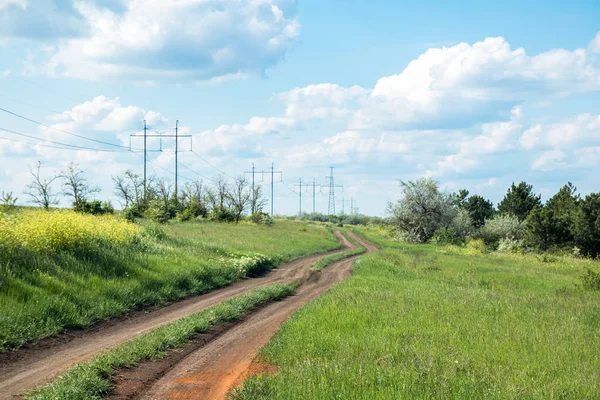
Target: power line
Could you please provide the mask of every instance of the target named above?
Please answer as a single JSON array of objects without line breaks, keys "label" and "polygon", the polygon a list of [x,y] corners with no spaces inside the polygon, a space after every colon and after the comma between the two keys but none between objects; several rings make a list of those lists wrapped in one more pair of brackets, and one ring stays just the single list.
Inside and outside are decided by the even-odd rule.
[{"label": "power line", "polygon": [[[41,143],[35,143],[19,140],[12,139],[3,137],[0,137],[1,140],[4,140],[12,142],[25,144],[33,146],[38,146],[47,148],[51,148],[65,150],[87,151],[99,151],[96,149],[84,149],[86,148],[78,149],[49,145],[39,144]],[[107,150],[105,151],[109,151],[111,150]]]},{"label": "power line", "polygon": [[[47,143],[49,143],[60,146],[66,146],[64,147],[55,147],[60,148],[67,150],[86,150],[91,151],[114,152],[125,152],[124,150],[102,149],[96,149],[59,142],[49,140],[30,135],[0,127],[0,130],[9,133],[41,141]],[[35,145],[40,145],[42,144],[37,144],[26,142],[22,143],[27,143]],[[47,145],[43,147],[48,147]]]},{"label": "power line", "polygon": [[235,177],[231,175],[230,175],[219,168],[215,166],[209,162],[197,153],[195,151],[191,150],[192,153],[198,157],[198,158],[211,167],[215,169],[221,173],[233,179],[235,179]]},{"label": "power line", "polygon": [[[24,116],[5,109],[0,107],[0,111],[4,112],[22,119],[50,129],[52,129],[69,135],[87,140],[98,143],[102,144],[126,149],[131,150],[129,147],[120,145],[91,138],[81,135],[70,132],[54,127],[50,126]],[[141,150],[140,148],[135,150]]]}]

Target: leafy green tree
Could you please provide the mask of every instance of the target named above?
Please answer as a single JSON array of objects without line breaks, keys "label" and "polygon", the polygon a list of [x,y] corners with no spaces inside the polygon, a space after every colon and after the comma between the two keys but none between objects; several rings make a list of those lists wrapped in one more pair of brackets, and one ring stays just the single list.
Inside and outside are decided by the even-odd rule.
[{"label": "leafy green tree", "polygon": [[570,245],[573,241],[572,227],[580,198],[576,193],[577,188],[570,182],[569,182],[561,188],[558,193],[547,201],[546,206],[552,213],[553,222],[552,245]]},{"label": "leafy green tree", "polygon": [[525,230],[524,235],[524,240],[527,245],[545,251],[552,245],[555,244],[554,236],[555,228],[555,220],[553,211],[546,206],[535,207],[529,214],[524,223]]},{"label": "leafy green tree", "polygon": [[579,198],[576,194],[576,187],[570,182],[559,190],[559,192],[549,199],[543,207],[538,207],[534,208],[525,221],[525,241],[528,245],[545,251],[552,247],[563,246],[569,246],[573,244],[572,225],[577,211]]},{"label": "leafy green tree", "polygon": [[575,243],[585,254],[596,258],[600,253],[600,193],[592,193],[581,200],[580,204],[574,216],[572,231]]},{"label": "leafy green tree", "polygon": [[459,208],[463,207],[466,202],[469,195],[469,191],[466,189],[460,189],[458,193],[454,193],[451,195],[453,203]]},{"label": "leafy green tree", "polygon": [[462,206],[463,209],[467,210],[473,222],[475,228],[480,228],[485,224],[485,220],[491,218],[494,214],[494,207],[492,202],[479,195],[473,195],[467,199]]},{"label": "leafy green tree", "polygon": [[525,182],[522,182],[517,185],[513,182],[503,200],[498,204],[498,209],[501,214],[508,215],[515,215],[520,221],[524,221],[532,210],[537,206],[541,206],[541,196],[535,194],[532,190],[533,187]]},{"label": "leafy green tree", "polygon": [[457,209],[454,205],[453,196],[444,193],[439,190],[438,182],[430,178],[422,178],[416,181],[400,182],[403,195],[397,202],[388,204],[388,213],[390,217],[390,221],[400,232],[403,237],[408,238],[412,241],[424,242],[430,239],[439,228],[448,227],[457,213]]}]

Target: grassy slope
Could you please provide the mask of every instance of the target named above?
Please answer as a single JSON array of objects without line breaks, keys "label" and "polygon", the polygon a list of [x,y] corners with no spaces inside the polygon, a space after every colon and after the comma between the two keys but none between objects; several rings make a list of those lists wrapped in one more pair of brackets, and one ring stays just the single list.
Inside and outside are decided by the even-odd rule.
[{"label": "grassy slope", "polygon": [[96,321],[124,313],[140,305],[160,304],[221,286],[244,276],[245,272],[234,261],[240,255],[232,255],[231,251],[258,252],[271,259],[260,263],[259,268],[270,268],[283,261],[340,247],[339,243],[326,229],[287,221],[277,221],[273,227],[208,223],[177,223],[164,227],[167,238],[145,237],[139,245],[124,247],[100,245],[96,248],[49,254],[27,254],[21,258],[0,261],[0,349],[17,347],[28,341],[34,341],[56,333],[66,328],[85,327]]},{"label": "grassy slope", "polygon": [[587,261],[540,262],[533,256],[495,255],[463,255],[439,247],[392,243],[366,232],[365,236],[386,249],[363,257],[356,262],[354,276],[300,310],[262,352],[264,361],[280,367],[277,375],[250,379],[234,397],[240,399],[317,399],[476,398],[598,398],[600,388],[600,292],[583,291],[578,285]]},{"label": "grassy slope", "polygon": [[211,327],[223,322],[232,321],[238,319],[254,307],[270,301],[278,300],[292,294],[295,289],[293,285],[274,284],[269,286],[258,288],[253,291],[227,301],[209,309],[196,313],[165,326],[156,329],[99,356],[90,361],[78,365],[50,384],[31,393],[28,397],[36,400],[55,399],[85,400],[102,398],[107,395],[112,385],[111,378],[114,369],[131,366],[144,359],[154,359],[161,358],[167,351],[187,342],[195,334],[207,331]]}]

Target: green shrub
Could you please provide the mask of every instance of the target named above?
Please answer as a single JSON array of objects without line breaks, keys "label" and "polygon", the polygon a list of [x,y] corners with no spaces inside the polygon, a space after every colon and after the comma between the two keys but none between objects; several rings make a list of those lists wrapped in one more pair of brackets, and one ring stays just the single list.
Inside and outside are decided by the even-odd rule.
[{"label": "green shrub", "polygon": [[595,271],[589,268],[586,268],[586,272],[582,278],[583,287],[589,290],[600,290],[600,272]]},{"label": "green shrub", "polygon": [[11,192],[6,193],[2,192],[2,196],[0,199],[0,212],[6,213],[12,211],[16,208],[16,202],[18,198],[13,196],[13,193]]},{"label": "green shrub", "polygon": [[95,215],[114,214],[114,207],[110,201],[106,201],[102,202],[99,200],[87,201],[89,200],[82,200],[74,206],[74,210],[77,212]]},{"label": "green shrub", "polygon": [[219,222],[233,222],[235,221],[235,217],[234,213],[230,210],[226,208],[222,207],[216,207],[216,208],[212,210],[208,217],[209,217],[209,220]]},{"label": "green shrub", "polygon": [[517,217],[510,215],[501,215],[486,221],[483,227],[479,231],[476,236],[484,240],[486,244],[494,248],[497,248],[500,240],[503,239],[521,240],[523,233],[523,224],[519,221]]}]

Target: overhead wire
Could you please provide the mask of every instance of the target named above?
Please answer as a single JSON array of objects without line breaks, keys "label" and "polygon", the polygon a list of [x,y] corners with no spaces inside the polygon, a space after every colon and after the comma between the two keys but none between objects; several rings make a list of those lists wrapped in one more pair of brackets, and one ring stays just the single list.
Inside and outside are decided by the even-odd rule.
[{"label": "overhead wire", "polygon": [[[56,148],[61,148],[67,150],[83,150],[90,151],[113,152],[125,152],[130,150],[103,149],[97,149],[86,147],[74,145],[66,143],[59,142],[37,137],[32,135],[26,134],[12,130],[0,127],[0,131],[2,131],[13,134],[25,137],[43,142],[53,144],[57,146],[52,146]],[[23,141],[20,141],[23,143],[42,146],[42,144]],[[56,147],[58,146],[63,146],[65,147]],[[13,140],[11,140],[17,142],[19,141]],[[46,145],[45,147],[50,147]]]},{"label": "overhead wire", "polygon": [[[32,119],[11,111],[5,109],[0,107],[0,111],[4,112],[22,119],[53,130],[57,131],[76,137],[102,144],[130,150],[129,147],[113,143],[95,139],[82,135],[63,130],[59,128],[53,127]],[[138,150],[143,150],[141,149],[135,149]]]}]

